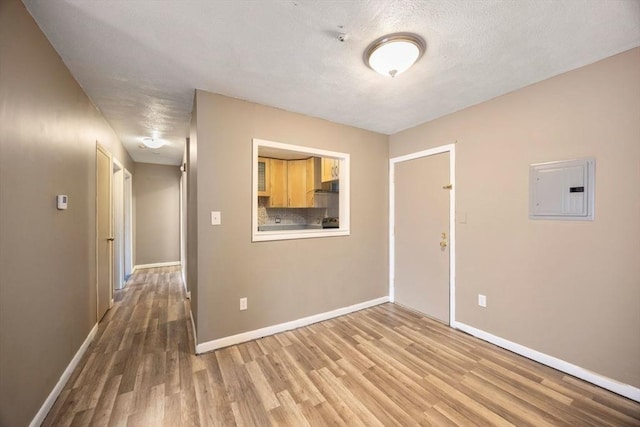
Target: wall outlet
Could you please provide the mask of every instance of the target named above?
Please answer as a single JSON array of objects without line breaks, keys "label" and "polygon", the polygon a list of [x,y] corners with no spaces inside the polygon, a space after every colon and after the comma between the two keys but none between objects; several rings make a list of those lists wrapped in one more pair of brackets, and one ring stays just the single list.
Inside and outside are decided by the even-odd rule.
[{"label": "wall outlet", "polygon": [[240,310],[247,310],[247,299],[245,296],[244,298],[240,298]]},{"label": "wall outlet", "polygon": [[481,294],[478,294],[478,305],[482,307],[486,307],[487,305],[486,296]]}]

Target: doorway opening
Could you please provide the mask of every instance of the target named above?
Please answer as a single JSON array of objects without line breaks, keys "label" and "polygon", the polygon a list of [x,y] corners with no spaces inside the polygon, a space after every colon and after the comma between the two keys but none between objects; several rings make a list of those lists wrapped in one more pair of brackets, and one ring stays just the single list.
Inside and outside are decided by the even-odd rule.
[{"label": "doorway opening", "polygon": [[115,157],[113,160],[113,221],[114,245],[114,266],[113,273],[115,290],[123,289],[129,276],[131,275],[133,267],[132,256],[132,175]]}]

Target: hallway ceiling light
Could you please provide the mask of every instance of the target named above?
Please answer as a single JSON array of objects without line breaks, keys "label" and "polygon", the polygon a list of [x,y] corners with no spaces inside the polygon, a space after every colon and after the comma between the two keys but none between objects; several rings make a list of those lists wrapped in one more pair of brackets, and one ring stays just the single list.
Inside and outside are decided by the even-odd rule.
[{"label": "hallway ceiling light", "polygon": [[425,41],[418,35],[411,33],[395,33],[381,37],[370,44],[365,51],[364,56],[364,62],[371,68],[382,75],[394,77],[410,68],[424,53],[426,46]]},{"label": "hallway ceiling light", "polygon": [[165,143],[161,140],[148,137],[146,137],[142,140],[145,147],[156,149],[162,147]]}]

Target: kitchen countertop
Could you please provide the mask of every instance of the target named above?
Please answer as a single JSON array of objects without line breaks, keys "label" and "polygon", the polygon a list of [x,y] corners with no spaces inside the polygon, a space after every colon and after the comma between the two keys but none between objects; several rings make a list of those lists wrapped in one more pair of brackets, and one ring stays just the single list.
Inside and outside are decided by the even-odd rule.
[{"label": "kitchen countertop", "polygon": [[268,225],[258,225],[258,231],[276,231],[297,230],[322,229],[322,226],[318,224],[272,224]]}]

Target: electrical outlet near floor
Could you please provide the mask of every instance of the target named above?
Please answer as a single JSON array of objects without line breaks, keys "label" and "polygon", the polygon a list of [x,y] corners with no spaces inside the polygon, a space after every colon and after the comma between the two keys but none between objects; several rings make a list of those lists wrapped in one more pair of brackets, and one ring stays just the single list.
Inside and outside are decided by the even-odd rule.
[{"label": "electrical outlet near floor", "polygon": [[482,307],[486,307],[487,305],[486,295],[478,294],[478,305]]},{"label": "electrical outlet near floor", "polygon": [[240,298],[240,310],[247,310],[247,299],[245,296],[244,298]]}]

